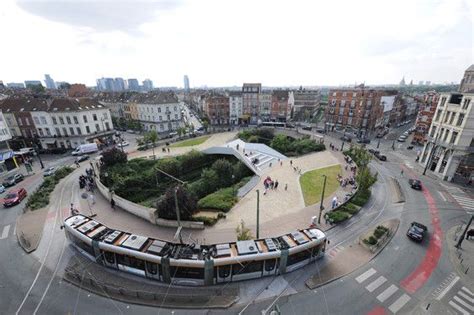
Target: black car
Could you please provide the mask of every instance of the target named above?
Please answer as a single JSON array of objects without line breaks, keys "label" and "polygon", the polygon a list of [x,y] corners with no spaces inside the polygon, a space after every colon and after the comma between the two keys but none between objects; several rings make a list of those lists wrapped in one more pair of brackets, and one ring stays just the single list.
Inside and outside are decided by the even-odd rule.
[{"label": "black car", "polygon": [[421,242],[423,240],[424,236],[428,230],[426,226],[420,223],[416,222],[412,222],[410,227],[407,232],[407,236],[413,240],[419,242]]},{"label": "black car", "polygon": [[381,161],[387,161],[387,157],[384,155],[382,153],[381,155],[379,151],[375,151],[374,153],[375,157],[376,157]]},{"label": "black car", "polygon": [[324,129],[316,129],[316,132],[322,134],[326,134],[326,130]]},{"label": "black car", "polygon": [[312,126],[310,125],[304,125],[303,124],[302,129],[305,130],[311,131],[312,130]]},{"label": "black car", "polygon": [[349,138],[351,137],[345,135],[345,136],[340,137],[340,140],[347,142],[352,142],[352,138]]},{"label": "black car", "polygon": [[23,175],[18,173],[19,174],[15,174],[8,177],[3,181],[3,186],[6,187],[10,187],[15,185],[16,183],[21,182],[24,178],[24,176]]},{"label": "black car", "polygon": [[411,187],[412,188],[416,190],[422,190],[422,185],[420,180],[413,179],[409,179],[409,183]]},{"label": "black car", "polygon": [[80,156],[76,158],[76,162],[79,163],[85,161],[89,159],[89,155],[84,155]]},{"label": "black car", "polygon": [[359,139],[358,138],[357,143],[366,144],[370,144],[371,140],[370,142],[370,139],[364,138],[360,138],[362,139]]}]

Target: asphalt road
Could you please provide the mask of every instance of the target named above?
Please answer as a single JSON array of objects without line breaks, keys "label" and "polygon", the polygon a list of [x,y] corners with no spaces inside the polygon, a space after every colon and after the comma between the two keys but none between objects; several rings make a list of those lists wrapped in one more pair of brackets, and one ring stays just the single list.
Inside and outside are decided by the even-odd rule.
[{"label": "asphalt road", "polygon": [[[343,278],[313,291],[306,288],[304,282],[310,274],[314,274],[325,264],[331,263],[329,257],[298,271],[279,277],[242,282],[242,290],[263,284],[283,283],[274,293],[280,297],[261,300],[260,291],[254,294],[255,303],[237,304],[229,310],[193,311],[159,309],[122,303],[88,293],[82,289],[61,281],[64,265],[77,254],[68,244],[60,227],[63,218],[71,202],[78,202],[79,196],[71,195],[73,185],[77,185],[77,173],[63,182],[61,191],[52,199],[54,212],[47,221],[44,235],[40,246],[34,254],[26,255],[18,245],[13,232],[13,224],[21,210],[20,206],[2,210],[0,228],[11,225],[8,236],[0,241],[0,296],[1,314],[56,314],[60,313],[81,314],[117,313],[124,314],[179,314],[184,313],[201,314],[229,313],[260,314],[262,310],[268,310],[277,304],[283,314],[377,314],[389,313],[399,307],[399,314],[423,308],[433,298],[432,294],[453,271],[450,264],[442,232],[466,218],[466,213],[452,203],[447,194],[437,181],[422,176],[413,168],[415,152],[391,150],[391,141],[381,141],[381,149],[387,151],[388,162],[372,161],[371,166],[379,173],[379,180],[373,187],[373,197],[364,211],[345,223],[327,232],[332,247],[347,246],[367,227],[392,218],[400,218],[401,223],[397,233],[388,246],[366,266]],[[410,241],[405,235],[408,225],[415,220],[428,225],[430,239],[420,244]],[[405,204],[393,204],[390,200],[390,189],[386,182],[389,176],[398,177],[406,198]],[[422,177],[425,192],[412,190],[406,181],[409,176]],[[26,179],[25,184],[29,192],[41,183],[41,175],[37,174]],[[371,268],[375,271],[368,279],[360,282],[354,279],[367,272],[372,273]],[[440,301],[447,305],[450,294]],[[403,167],[405,173],[404,178],[400,178],[400,171]],[[330,139],[335,145],[340,145],[336,139]],[[438,232],[434,227],[437,223],[441,227]],[[379,282],[384,282],[372,290]],[[460,283],[451,289],[456,290]]]}]

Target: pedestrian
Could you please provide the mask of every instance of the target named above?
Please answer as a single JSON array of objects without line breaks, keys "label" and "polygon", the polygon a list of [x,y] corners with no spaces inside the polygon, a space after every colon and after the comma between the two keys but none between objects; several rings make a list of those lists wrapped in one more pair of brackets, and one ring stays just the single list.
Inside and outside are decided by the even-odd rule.
[{"label": "pedestrian", "polygon": [[90,194],[90,200],[92,205],[94,205],[96,203],[95,199],[95,195],[94,194]]},{"label": "pedestrian", "polygon": [[170,148],[167,148],[168,153],[170,153]]},{"label": "pedestrian", "polygon": [[328,216],[327,212],[324,216],[325,222],[325,224],[328,224]]},{"label": "pedestrian", "polygon": [[276,191],[279,184],[278,180],[275,180],[274,187],[274,188]]},{"label": "pedestrian", "polygon": [[292,160],[290,160],[290,164],[292,167]]},{"label": "pedestrian", "polygon": [[288,185],[286,182],[285,187],[285,191],[287,191]]},{"label": "pedestrian", "polygon": [[404,173],[404,172],[403,168],[400,173],[400,176],[403,177]]},{"label": "pedestrian", "polygon": [[273,191],[274,187],[274,183],[272,180],[270,183],[270,189],[272,189]]},{"label": "pedestrian", "polygon": [[115,209],[115,202],[113,198],[111,198],[110,205],[111,203],[111,207],[114,211]]},{"label": "pedestrian", "polygon": [[283,164],[283,161],[280,161],[280,166],[284,165]]},{"label": "pedestrian", "polygon": [[79,162],[77,161],[75,161],[75,164],[78,169],[80,166]]}]

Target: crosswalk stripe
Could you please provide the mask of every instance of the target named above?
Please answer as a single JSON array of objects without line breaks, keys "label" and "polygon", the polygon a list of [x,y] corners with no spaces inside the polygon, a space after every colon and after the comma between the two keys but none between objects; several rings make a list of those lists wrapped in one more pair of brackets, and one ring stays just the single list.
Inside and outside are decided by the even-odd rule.
[{"label": "crosswalk stripe", "polygon": [[365,287],[370,292],[372,292],[379,287],[388,280],[385,277],[381,276],[374,281]]},{"label": "crosswalk stripe", "polygon": [[474,200],[471,198],[457,195],[453,195],[453,197],[457,200],[461,200],[470,202],[474,202]]},{"label": "crosswalk stripe", "polygon": [[442,292],[442,293],[435,299],[440,300],[445,296],[448,291],[452,289],[452,288],[460,279],[460,277],[456,276],[452,281]]},{"label": "crosswalk stripe", "polygon": [[392,284],[392,285],[385,290],[380,294],[377,297],[377,299],[381,302],[383,302],[392,295],[398,290],[398,287]]},{"label": "crosswalk stripe", "polygon": [[474,293],[472,292],[467,288],[463,286],[464,287],[460,288],[469,294],[473,296],[474,296]]},{"label": "crosswalk stripe", "polygon": [[471,311],[474,311],[474,307],[468,304],[463,300],[458,297],[459,296],[454,296],[454,300],[455,300],[462,305],[466,307]]},{"label": "crosswalk stripe", "polygon": [[469,297],[467,294],[461,291],[460,290],[457,294],[465,299],[474,305],[474,298]]},{"label": "crosswalk stripe", "polygon": [[371,276],[376,273],[376,270],[372,268],[371,268],[359,276],[355,279],[358,283],[361,283],[368,279]]},{"label": "crosswalk stripe", "polygon": [[404,294],[400,297],[393,303],[389,306],[389,310],[393,313],[395,314],[396,313],[412,298],[406,294]]},{"label": "crosswalk stripe", "polygon": [[6,225],[8,226],[4,226],[1,237],[0,236],[0,240],[4,239],[8,237],[8,234],[10,229],[10,225]]},{"label": "crosswalk stripe", "polygon": [[449,304],[454,308],[460,312],[464,315],[470,315],[470,313],[452,301],[449,301]]}]

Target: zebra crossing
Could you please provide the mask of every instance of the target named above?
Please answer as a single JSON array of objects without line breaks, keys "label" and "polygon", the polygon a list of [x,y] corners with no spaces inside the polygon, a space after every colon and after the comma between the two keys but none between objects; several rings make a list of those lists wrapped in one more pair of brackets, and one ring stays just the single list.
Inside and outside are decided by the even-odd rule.
[{"label": "zebra crossing", "polygon": [[335,247],[330,249],[327,253],[326,255],[330,257],[328,258],[331,259],[335,258],[335,256],[343,250],[344,250],[344,246],[340,245],[339,245]]},{"label": "zebra crossing", "polygon": [[474,213],[474,199],[471,198],[466,196],[467,195],[462,196],[453,194],[450,195],[455,199],[457,203],[469,213]]},{"label": "zebra crossing", "polygon": [[466,315],[474,314],[474,293],[472,292],[467,288],[463,286],[462,288],[458,290],[456,294],[453,297],[448,303],[451,307],[455,309],[459,314]]},{"label": "zebra crossing", "polygon": [[377,271],[372,267],[354,279],[361,285],[365,285],[365,289],[369,292],[374,294],[379,302],[387,306],[388,309],[391,313],[395,314],[401,310],[412,298],[407,294],[404,291],[394,284],[389,282],[385,277],[381,275],[377,275]]},{"label": "zebra crossing", "polygon": [[[0,240],[3,240],[9,237],[11,228],[11,225],[5,225],[7,226],[3,226],[3,228],[0,228],[1,232],[0,236]],[[13,235],[15,232],[16,231],[13,231]]]}]

